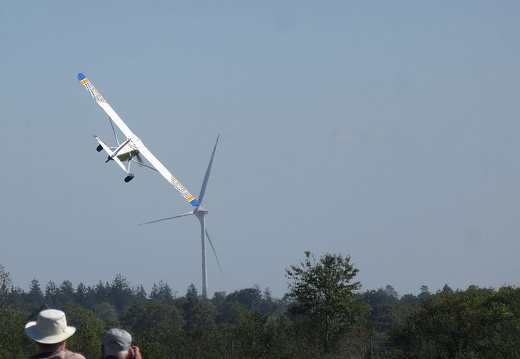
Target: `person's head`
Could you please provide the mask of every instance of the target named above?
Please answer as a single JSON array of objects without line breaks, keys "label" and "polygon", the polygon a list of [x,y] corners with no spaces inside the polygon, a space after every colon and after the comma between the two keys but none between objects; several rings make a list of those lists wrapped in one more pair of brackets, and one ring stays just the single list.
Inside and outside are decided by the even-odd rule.
[{"label": "person's head", "polygon": [[130,334],[126,331],[122,329],[114,328],[108,331],[105,335],[103,339],[103,357],[106,358],[111,357],[122,358],[126,358],[131,347],[132,343],[132,338]]},{"label": "person's head", "polygon": [[75,328],[67,325],[66,317],[63,311],[52,309],[42,310],[39,314],[36,321],[32,321],[26,324],[25,329],[26,335],[37,343],[41,351],[51,351],[65,348],[66,339],[73,335],[76,330]]}]

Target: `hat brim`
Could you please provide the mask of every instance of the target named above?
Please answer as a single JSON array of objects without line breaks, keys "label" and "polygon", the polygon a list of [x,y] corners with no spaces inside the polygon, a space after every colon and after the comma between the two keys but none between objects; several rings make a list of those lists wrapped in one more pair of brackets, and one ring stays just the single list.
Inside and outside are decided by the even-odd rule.
[{"label": "hat brim", "polygon": [[65,330],[61,333],[56,335],[46,335],[39,332],[35,330],[36,321],[33,321],[26,324],[25,328],[25,332],[28,337],[39,343],[46,344],[54,344],[59,343],[65,340],[70,337],[75,333],[76,329],[75,327],[67,326]]}]

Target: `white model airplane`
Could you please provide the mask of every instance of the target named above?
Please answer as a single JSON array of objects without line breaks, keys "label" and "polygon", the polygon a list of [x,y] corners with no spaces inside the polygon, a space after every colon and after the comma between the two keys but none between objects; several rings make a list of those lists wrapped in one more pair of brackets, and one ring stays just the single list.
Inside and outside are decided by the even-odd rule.
[{"label": "white model airplane", "polygon": [[105,100],[100,93],[83,73],[79,73],[77,77],[81,84],[83,84],[94,99],[108,115],[111,121],[116,124],[121,131],[126,137],[125,141],[118,143],[118,147],[108,147],[99,137],[94,136],[99,144],[97,148],[98,152],[104,149],[108,154],[107,163],[111,160],[115,161],[123,170],[127,175],[124,180],[129,183],[135,176],[130,172],[130,164],[134,157],[138,158],[139,154],[143,155],[151,164],[170,184],[174,186],[189,203],[196,207],[200,205],[197,200],[144,145],[142,141],[132,132],[112,108]]}]

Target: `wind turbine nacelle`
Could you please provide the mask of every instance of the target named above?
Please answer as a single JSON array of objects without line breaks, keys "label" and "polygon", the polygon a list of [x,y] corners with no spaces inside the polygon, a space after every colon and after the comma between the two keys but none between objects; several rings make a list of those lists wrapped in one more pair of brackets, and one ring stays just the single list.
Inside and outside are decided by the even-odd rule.
[{"label": "wind turbine nacelle", "polygon": [[208,211],[200,207],[196,209],[192,212],[195,214],[207,214],[208,212]]}]

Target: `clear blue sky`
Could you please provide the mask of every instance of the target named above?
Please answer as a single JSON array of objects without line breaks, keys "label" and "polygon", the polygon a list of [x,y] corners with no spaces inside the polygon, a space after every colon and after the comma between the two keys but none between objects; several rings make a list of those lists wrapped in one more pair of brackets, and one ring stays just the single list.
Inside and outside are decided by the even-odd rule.
[{"label": "clear blue sky", "polygon": [[34,277],[44,286],[50,281],[90,285],[113,280],[118,273],[149,291],[153,283],[166,282],[181,296],[192,282],[201,291],[199,225],[194,216],[138,228],[136,224],[189,211],[190,207],[159,174],[140,168],[131,184],[123,183],[124,172],[95,151],[94,133],[111,142],[111,131],[107,118],[76,79],[77,72],[84,72],[134,132],[192,193],[198,194],[216,135],[222,134],[204,202],[208,228],[223,268],[223,277],[213,257],[209,256],[209,296],[216,291],[230,292],[256,285],[280,297],[288,290],[284,269],[303,260],[305,251],[351,255],[364,290],[392,285],[400,294],[417,293],[423,284],[435,292],[447,284],[452,287],[518,285],[520,238],[520,69],[520,1],[172,1],[78,2],[5,1],[0,4],[1,63],[0,86],[3,163],[1,173],[0,262],[11,274],[14,284],[26,289]]}]

